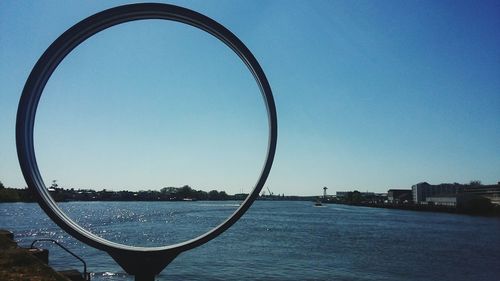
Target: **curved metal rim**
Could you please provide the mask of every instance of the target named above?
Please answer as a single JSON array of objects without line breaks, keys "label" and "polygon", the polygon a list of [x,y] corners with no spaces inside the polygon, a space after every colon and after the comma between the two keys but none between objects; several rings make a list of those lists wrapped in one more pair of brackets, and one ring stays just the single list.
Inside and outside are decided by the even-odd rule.
[{"label": "curved metal rim", "polygon": [[[16,123],[16,142],[18,157],[23,174],[27,184],[37,197],[39,204],[52,220],[68,233],[79,240],[93,247],[109,252],[117,251],[138,252],[171,252],[179,253],[203,244],[216,237],[233,225],[248,209],[257,197],[265,183],[269,174],[275,154],[277,141],[277,118],[274,100],[270,86],[262,69],[253,55],[249,50],[236,36],[223,26],[206,16],[188,9],[168,4],[144,3],[120,6],[100,12],[81,21],[69,29],[53,42],[40,58],[31,72],[23,90],[19,104]],[[269,134],[267,156],[259,178],[253,190],[242,204],[232,215],[219,225],[202,235],[187,241],[167,246],[155,247],[141,247],[125,245],[109,241],[86,230],[70,219],[57,205],[50,195],[39,172],[35,156],[33,135],[35,118],[38,103],[47,82],[61,61],[78,45],[95,34],[112,26],[127,22],[147,19],[161,19],[174,21],[190,25],[209,33],[224,43],[234,51],[246,65],[255,78],[264,99],[267,109],[269,128]]]}]

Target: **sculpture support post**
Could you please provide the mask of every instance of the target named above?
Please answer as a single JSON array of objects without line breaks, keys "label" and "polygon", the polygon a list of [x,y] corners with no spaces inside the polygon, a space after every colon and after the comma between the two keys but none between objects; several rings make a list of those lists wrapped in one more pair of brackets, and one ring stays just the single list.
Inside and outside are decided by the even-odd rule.
[{"label": "sculpture support post", "polygon": [[133,280],[138,281],[154,281],[155,277],[154,275],[135,275],[135,279]]}]

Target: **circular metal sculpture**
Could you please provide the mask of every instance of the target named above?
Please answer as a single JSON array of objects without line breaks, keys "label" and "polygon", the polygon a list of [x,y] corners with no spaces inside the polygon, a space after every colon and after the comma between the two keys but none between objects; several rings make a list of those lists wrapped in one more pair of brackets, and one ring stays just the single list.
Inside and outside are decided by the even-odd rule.
[{"label": "circular metal sculpture", "polygon": [[[55,40],[39,59],[31,72],[23,90],[18,109],[16,124],[16,141],[18,157],[23,174],[28,186],[36,195],[39,204],[51,219],[65,231],[79,240],[91,246],[109,253],[126,272],[136,276],[136,280],[153,280],[155,275],[159,274],[178,254],[201,245],[218,236],[236,222],[249,208],[260,192],[269,174],[275,154],[277,139],[277,119],[275,106],[270,86],[262,69],[253,55],[241,41],[232,33],[220,24],[204,15],[185,8],[166,4],[147,3],[126,5],[113,8],[100,12],[83,20],[72,27]],[[76,47],[88,38],[101,31],[112,26],[127,22],[146,19],[161,19],[179,22],[193,26],[211,34],[232,49],[246,65],[255,78],[264,99],[267,109],[269,128],[268,150],[264,166],[252,192],[235,212],[222,223],[208,232],[196,238],[177,244],[159,247],[140,247],[124,245],[106,240],[86,230],[70,219],[57,205],[49,193],[40,174],[35,157],[33,134],[36,110],[45,85],[61,61]]]}]

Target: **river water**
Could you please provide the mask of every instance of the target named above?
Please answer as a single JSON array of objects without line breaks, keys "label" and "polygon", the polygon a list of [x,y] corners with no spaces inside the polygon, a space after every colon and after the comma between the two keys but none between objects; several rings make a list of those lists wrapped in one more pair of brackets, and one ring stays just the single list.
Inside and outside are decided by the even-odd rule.
[{"label": "river water", "polygon": [[[500,218],[492,218],[442,213],[419,212],[338,205],[328,205],[324,207],[314,207],[312,202],[257,201],[240,221],[220,236],[200,247],[180,255],[158,276],[157,280],[370,280],[500,280]],[[74,220],[92,232],[111,241],[138,246],[158,246],[180,242],[206,232],[236,210],[239,202],[76,202],[60,203],[60,207]],[[62,231],[34,203],[1,203],[0,208],[0,227],[13,231],[19,244],[27,247],[35,238],[54,238],[87,261],[93,280],[133,280],[105,253],[84,245]],[[82,270],[81,262],[47,242],[42,247],[50,249],[50,264],[57,269],[73,268]]]}]

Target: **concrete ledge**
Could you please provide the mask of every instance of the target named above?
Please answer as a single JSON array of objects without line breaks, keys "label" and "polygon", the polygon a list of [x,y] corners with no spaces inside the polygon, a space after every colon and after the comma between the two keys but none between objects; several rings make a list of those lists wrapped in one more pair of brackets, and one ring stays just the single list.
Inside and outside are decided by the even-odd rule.
[{"label": "concrete ledge", "polygon": [[13,236],[11,232],[4,230],[0,230],[0,280],[11,281],[23,281],[27,280],[34,281],[69,281],[71,280],[58,273],[50,267],[30,253],[27,249],[18,248],[17,243],[12,240]]}]

